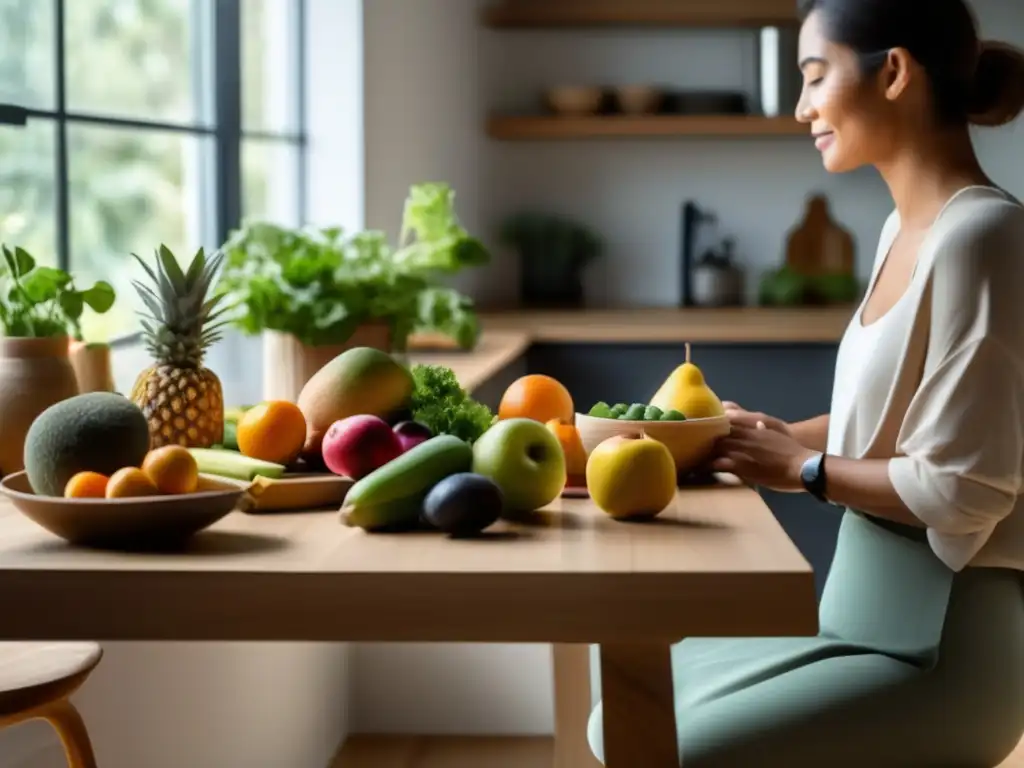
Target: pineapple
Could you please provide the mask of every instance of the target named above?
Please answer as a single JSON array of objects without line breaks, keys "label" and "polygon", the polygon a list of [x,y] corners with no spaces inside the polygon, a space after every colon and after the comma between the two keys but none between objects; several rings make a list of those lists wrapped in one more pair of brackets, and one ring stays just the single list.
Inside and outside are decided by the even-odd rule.
[{"label": "pineapple", "polygon": [[219,339],[225,321],[215,322],[224,310],[218,308],[223,296],[208,297],[215,273],[224,255],[218,252],[208,260],[201,248],[185,272],[169,249],[162,245],[156,254],[155,270],[133,253],[151,280],[150,285],[132,281],[148,312],[141,321],[143,339],[155,363],[140,373],[132,389],[131,400],[142,409],[148,421],[152,448],[173,444],[204,448],[218,444],[223,440],[224,412],[222,385],[216,374],[202,366],[204,354],[208,347]]}]

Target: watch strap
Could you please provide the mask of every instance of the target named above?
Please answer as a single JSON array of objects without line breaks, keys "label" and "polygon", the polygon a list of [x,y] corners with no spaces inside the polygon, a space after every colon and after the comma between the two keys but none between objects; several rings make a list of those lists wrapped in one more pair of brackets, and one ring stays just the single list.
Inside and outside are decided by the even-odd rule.
[{"label": "watch strap", "polygon": [[801,481],[806,491],[818,500],[824,503],[829,503],[826,494],[827,483],[826,464],[826,454],[819,453],[805,460],[801,470]]}]

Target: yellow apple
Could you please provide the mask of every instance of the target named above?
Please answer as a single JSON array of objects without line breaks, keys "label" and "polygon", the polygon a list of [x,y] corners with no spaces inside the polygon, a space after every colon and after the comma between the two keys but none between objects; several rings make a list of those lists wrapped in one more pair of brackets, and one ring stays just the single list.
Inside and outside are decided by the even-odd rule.
[{"label": "yellow apple", "polygon": [[678,487],[675,463],[669,450],[663,443],[641,434],[613,436],[603,441],[591,452],[586,467],[587,488],[594,503],[614,519],[640,519],[656,517],[673,502]]}]

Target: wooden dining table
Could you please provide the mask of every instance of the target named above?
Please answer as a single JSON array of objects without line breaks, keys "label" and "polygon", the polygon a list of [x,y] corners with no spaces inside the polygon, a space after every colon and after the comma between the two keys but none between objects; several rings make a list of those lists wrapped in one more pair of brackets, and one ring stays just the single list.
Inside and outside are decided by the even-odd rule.
[{"label": "wooden dining table", "polygon": [[800,636],[818,631],[813,572],[755,491],[724,478],[713,486],[681,489],[671,507],[650,523],[613,521],[588,500],[564,498],[521,520],[500,522],[479,538],[454,539],[435,533],[373,534],[344,525],[337,510],[266,515],[235,511],[176,551],[141,553],[90,550],[70,546],[21,515],[7,499],[0,500],[0,640],[241,641],[425,641],[555,643],[568,647],[600,644],[606,759],[608,768],[667,768],[678,765],[669,646],[691,636]]}]

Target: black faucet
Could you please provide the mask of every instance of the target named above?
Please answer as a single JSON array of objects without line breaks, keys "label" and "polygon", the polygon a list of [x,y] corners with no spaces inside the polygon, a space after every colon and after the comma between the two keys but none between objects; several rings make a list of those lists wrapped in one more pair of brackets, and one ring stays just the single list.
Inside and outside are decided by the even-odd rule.
[{"label": "black faucet", "polygon": [[714,224],[718,218],[712,213],[701,211],[693,200],[684,202],[682,213],[680,280],[680,307],[693,307],[693,300],[691,286],[692,267],[695,260],[696,240],[697,229],[702,224]]}]

